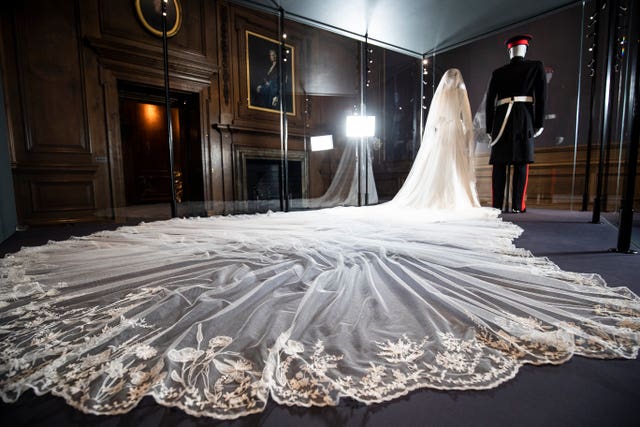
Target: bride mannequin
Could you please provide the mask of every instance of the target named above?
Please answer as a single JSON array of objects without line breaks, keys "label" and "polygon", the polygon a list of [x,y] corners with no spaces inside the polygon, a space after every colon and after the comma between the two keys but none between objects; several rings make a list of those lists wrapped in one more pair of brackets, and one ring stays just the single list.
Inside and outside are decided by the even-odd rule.
[{"label": "bride mannequin", "polygon": [[467,209],[480,206],[476,191],[473,158],[475,147],[471,112],[465,85],[459,69],[449,69],[444,74],[436,90],[428,115],[421,145],[411,170],[401,189],[390,203],[393,206],[454,210]]}]

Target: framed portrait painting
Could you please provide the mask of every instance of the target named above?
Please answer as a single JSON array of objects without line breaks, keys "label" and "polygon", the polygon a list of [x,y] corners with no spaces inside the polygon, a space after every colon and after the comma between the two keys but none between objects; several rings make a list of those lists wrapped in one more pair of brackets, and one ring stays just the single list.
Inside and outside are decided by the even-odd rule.
[{"label": "framed portrait painting", "polygon": [[[138,18],[142,24],[148,31],[157,36],[162,37],[162,4],[163,0],[135,0],[135,8]],[[179,0],[168,0],[167,7],[166,25],[167,37],[172,37],[179,31],[182,20],[182,12]]]},{"label": "framed portrait painting", "polygon": [[279,113],[281,101],[288,115],[295,115],[294,91],[295,85],[294,65],[295,53],[293,46],[285,45],[283,52],[284,56],[283,61],[284,66],[282,78],[283,82],[283,94],[284,100],[280,99],[279,74],[280,61],[278,57],[279,47],[278,41],[250,31],[246,30],[246,52],[248,99],[248,108]]}]

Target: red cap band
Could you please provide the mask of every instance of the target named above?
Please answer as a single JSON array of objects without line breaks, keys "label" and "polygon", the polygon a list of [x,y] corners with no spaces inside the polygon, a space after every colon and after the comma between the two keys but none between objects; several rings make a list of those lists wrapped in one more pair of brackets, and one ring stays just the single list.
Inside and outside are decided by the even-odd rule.
[{"label": "red cap band", "polygon": [[505,44],[509,50],[510,49],[515,46],[520,45],[524,45],[528,47],[529,46],[529,42],[532,38],[532,36],[528,34],[521,34],[519,35],[515,35],[506,40]]},{"label": "red cap band", "polygon": [[515,46],[520,45],[524,45],[529,46],[529,40],[525,39],[518,39],[520,40],[516,40],[512,41],[507,44],[507,48],[510,49]]}]

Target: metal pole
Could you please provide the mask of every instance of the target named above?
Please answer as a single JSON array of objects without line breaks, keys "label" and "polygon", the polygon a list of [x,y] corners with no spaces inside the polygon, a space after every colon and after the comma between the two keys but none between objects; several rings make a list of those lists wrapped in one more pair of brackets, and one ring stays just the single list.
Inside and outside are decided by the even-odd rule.
[{"label": "metal pole", "polygon": [[637,170],[638,151],[640,143],[640,73],[638,67],[638,56],[640,52],[640,47],[638,35],[638,25],[640,20],[634,10],[635,2],[630,2],[630,9],[629,13],[630,21],[630,34],[634,36],[629,37],[629,59],[632,63],[630,69],[631,74],[629,92],[629,107],[631,119],[631,128],[626,167],[625,186],[624,196],[621,203],[620,224],[618,230],[618,237],[616,251],[626,253],[637,253],[630,249],[633,226],[633,205],[635,193],[635,185]]},{"label": "metal pole", "polygon": [[589,121],[587,147],[585,163],[584,182],[582,205],[582,211],[588,210],[589,196],[589,192],[591,161],[591,156],[593,141],[594,123],[596,122],[595,111],[595,107],[596,97],[595,93],[597,84],[596,75],[598,68],[598,47],[599,25],[599,15],[601,7],[601,0],[596,0],[595,13],[591,16],[595,21],[591,36],[593,39],[591,51],[593,64],[591,77],[590,94]]},{"label": "metal pole", "polygon": [[[365,34],[365,70],[364,78],[366,83],[363,89],[362,94],[362,107],[363,115],[366,116],[366,100],[367,90],[370,81],[369,76],[370,71],[369,62],[370,57],[369,55],[368,36],[369,35]],[[364,202],[365,206],[369,204],[369,198],[368,187],[369,183],[368,176],[368,162],[369,158],[368,141],[368,137],[363,138],[364,161],[365,187],[364,191],[365,193]]]},{"label": "metal pole", "polygon": [[169,172],[171,187],[171,217],[173,218],[177,216],[177,207],[174,172],[174,158],[172,132],[171,107],[169,91],[168,57],[167,38],[167,27],[166,23],[167,7],[167,0],[162,0],[162,29],[163,51],[164,78],[165,94],[165,107],[166,115],[167,137],[167,142],[169,150]]},{"label": "metal pole", "polygon": [[[570,210],[573,210],[575,191],[576,170],[577,162],[577,155],[579,134],[580,114],[580,109],[582,81],[583,51],[584,30],[585,0],[582,1],[581,16],[581,30],[580,47],[577,88],[576,107],[576,118],[574,138],[573,166],[572,175]],[[583,207],[583,211],[587,209]]]},{"label": "metal pole", "polygon": [[600,149],[596,193],[593,206],[592,223],[599,223],[602,206],[602,194],[604,182],[604,172],[605,148],[609,143],[611,135],[611,88],[613,84],[613,63],[615,52],[615,25],[617,9],[617,0],[609,0],[607,5],[608,9],[607,42],[607,47],[606,54],[607,58],[603,102],[602,123],[600,143]]},{"label": "metal pole", "polygon": [[286,82],[286,65],[285,61],[286,49],[285,40],[286,36],[284,32],[284,9],[280,8],[279,13],[278,29],[280,41],[278,49],[278,60],[279,64],[278,69],[280,118],[281,154],[281,179],[280,204],[281,210],[288,212],[289,210],[288,149],[288,143],[286,97],[286,92],[284,87]]},{"label": "metal pole", "polygon": [[435,94],[436,88],[436,53],[434,52],[432,56],[432,68],[433,72],[432,79],[432,99]]},{"label": "metal pole", "polygon": [[419,125],[419,131],[418,135],[413,137],[412,161],[415,160],[416,154],[417,153],[416,140],[420,142],[420,146],[421,145],[424,126],[424,120],[423,115],[425,94],[424,87],[426,83],[425,79],[426,75],[425,73],[427,69],[425,64],[426,56],[424,56],[420,64],[419,74],[420,78],[420,86],[419,90],[420,96],[420,102],[418,103]]},{"label": "metal pole", "polygon": [[[366,42],[360,42],[360,82],[360,116],[363,117],[366,115],[365,108],[364,94],[365,90],[365,46]],[[362,152],[363,138],[361,135],[358,142],[356,153],[357,160],[356,164],[357,172],[358,203],[358,206],[362,206],[362,181],[361,177],[362,171]],[[365,41],[367,36],[365,35]]]}]

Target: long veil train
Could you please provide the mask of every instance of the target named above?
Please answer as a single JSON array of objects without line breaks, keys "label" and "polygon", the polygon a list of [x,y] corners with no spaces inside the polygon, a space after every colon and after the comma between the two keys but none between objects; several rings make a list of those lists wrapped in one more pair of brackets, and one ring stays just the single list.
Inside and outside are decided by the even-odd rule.
[{"label": "long veil train", "polygon": [[[83,412],[113,414],[129,411],[147,394],[163,405],[178,407],[191,414],[229,419],[263,410],[269,398],[288,405],[336,405],[342,396],[369,403],[392,399],[420,387],[463,390],[491,388],[514,377],[523,364],[561,363],[576,355],[600,358],[636,358],[640,341],[640,298],[626,288],[609,288],[598,276],[562,271],[547,259],[535,257],[511,243],[521,229],[500,219],[497,210],[477,206],[468,137],[470,131],[466,95],[458,71],[447,72],[437,92],[457,94],[434,99],[423,144],[407,183],[392,203],[362,208],[336,208],[316,211],[158,221],[26,249],[0,260],[0,396],[10,403],[27,390],[58,395]],[[455,195],[428,194],[448,190]],[[450,162],[433,161],[435,155]]]}]

